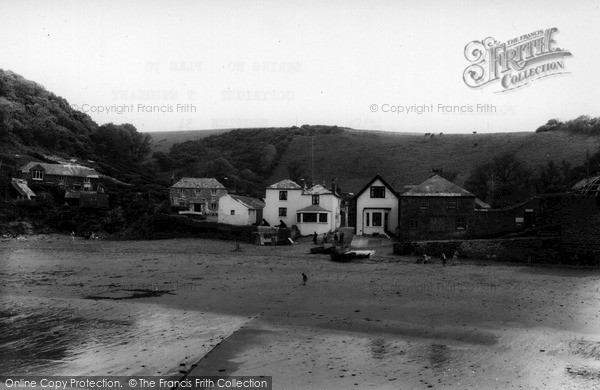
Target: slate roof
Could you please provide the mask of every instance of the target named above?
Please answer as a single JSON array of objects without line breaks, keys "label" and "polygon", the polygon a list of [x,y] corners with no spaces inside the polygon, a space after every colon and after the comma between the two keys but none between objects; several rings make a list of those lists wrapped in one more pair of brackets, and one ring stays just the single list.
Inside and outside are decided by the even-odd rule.
[{"label": "slate roof", "polygon": [[293,181],[288,179],[285,179],[278,182],[267,187],[267,189],[294,190],[298,189],[302,189],[302,187]]},{"label": "slate roof", "polygon": [[296,211],[298,212],[331,212],[317,205],[310,205],[308,206],[303,208],[299,210]]},{"label": "slate roof", "polygon": [[217,189],[226,189],[223,185],[214,178],[191,178],[187,177],[179,180],[178,182],[171,186],[171,188],[196,188]]},{"label": "slate roof", "polygon": [[409,197],[411,196],[416,197],[424,196],[437,197],[476,197],[473,194],[461,187],[451,182],[436,174],[432,176],[422,183],[414,187],[408,191],[402,194],[402,196]]},{"label": "slate roof", "polygon": [[98,172],[91,168],[85,167],[80,165],[64,164],[54,164],[34,162],[30,162],[21,168],[21,173],[28,173],[33,167],[39,166],[44,169],[45,173],[49,175],[65,176],[76,177],[99,178]]},{"label": "slate roof", "polygon": [[258,199],[245,196],[233,195],[228,195],[232,198],[245,206],[249,209],[262,209],[265,207],[265,203]]},{"label": "slate roof", "polygon": [[475,207],[481,209],[491,209],[491,206],[488,204],[482,201],[481,199],[477,198],[475,200]]},{"label": "slate roof", "polygon": [[316,184],[310,188],[303,191],[303,195],[319,195],[332,194],[337,196],[339,195],[335,194],[330,190],[319,184]]}]

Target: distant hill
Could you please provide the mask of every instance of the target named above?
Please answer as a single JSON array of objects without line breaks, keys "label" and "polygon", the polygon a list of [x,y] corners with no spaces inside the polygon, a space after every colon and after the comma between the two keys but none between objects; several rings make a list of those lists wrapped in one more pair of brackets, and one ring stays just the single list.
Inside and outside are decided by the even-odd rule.
[{"label": "distant hill", "polygon": [[600,149],[600,138],[584,134],[565,132],[470,134],[438,134],[420,135],[372,131],[357,131],[347,130],[342,133],[330,135],[316,134],[313,141],[312,136],[297,136],[290,143],[268,181],[275,182],[289,176],[288,167],[293,161],[301,162],[305,172],[310,177],[311,167],[311,144],[314,143],[314,172],[317,183],[325,180],[328,184],[336,177],[343,191],[357,192],[376,174],[380,174],[399,191],[407,184],[417,184],[425,180],[431,173],[431,169],[442,169],[447,172],[458,172],[455,182],[462,185],[477,165],[490,161],[493,156],[512,151],[533,170],[551,160],[558,162],[564,159],[578,166],[584,162],[587,149],[592,153]]},{"label": "distant hill", "polygon": [[[600,149],[600,137],[589,132],[567,131],[525,132],[519,133],[431,134],[397,133],[323,126],[305,126],[300,127],[259,129],[238,129],[225,131],[220,134],[197,132],[177,132],[171,136],[165,131],[164,145],[179,139],[187,141],[174,144],[174,149],[162,156],[163,171],[175,172],[176,176],[195,175],[211,175],[227,182],[230,189],[260,197],[266,185],[290,177],[311,179],[311,145],[314,141],[314,173],[316,182],[330,184],[334,177],[344,191],[357,192],[376,174],[380,174],[400,191],[406,184],[418,184],[427,178],[433,169],[456,174],[454,181],[462,185],[476,167],[490,161],[493,157],[511,151],[534,172],[551,160],[558,163],[564,159],[576,167],[584,162],[587,152],[593,154]],[[272,151],[271,164],[264,164],[265,154],[270,147]],[[153,134],[154,141],[161,140]]]},{"label": "distant hill", "polygon": [[182,143],[188,141],[195,141],[210,136],[223,134],[232,130],[230,129],[217,129],[213,130],[197,130],[175,131],[167,131],[149,132],[143,133],[150,135],[153,141],[151,147],[153,152],[161,152],[168,153],[174,144]]}]

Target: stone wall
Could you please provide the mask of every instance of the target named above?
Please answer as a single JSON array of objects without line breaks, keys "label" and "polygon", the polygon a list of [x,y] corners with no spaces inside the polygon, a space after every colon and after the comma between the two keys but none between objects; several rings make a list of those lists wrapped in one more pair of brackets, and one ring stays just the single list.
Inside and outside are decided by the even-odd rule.
[{"label": "stone wall", "polygon": [[560,239],[556,237],[532,238],[495,239],[463,240],[425,241],[399,242],[394,245],[394,254],[403,255],[413,254],[418,255],[426,254],[432,256],[439,257],[444,252],[448,258],[452,257],[454,251],[458,251],[459,258],[487,259],[503,261],[555,263],[560,261]]},{"label": "stone wall", "polygon": [[562,209],[562,221],[561,225],[562,247],[565,255],[574,258],[573,261],[582,262],[597,262],[600,258],[600,210],[596,203],[596,198],[592,197],[571,197],[565,199]]}]

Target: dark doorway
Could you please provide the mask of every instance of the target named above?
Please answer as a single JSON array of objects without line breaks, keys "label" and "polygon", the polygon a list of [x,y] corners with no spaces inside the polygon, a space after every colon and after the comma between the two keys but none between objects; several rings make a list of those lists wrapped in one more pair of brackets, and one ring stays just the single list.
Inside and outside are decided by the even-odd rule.
[{"label": "dark doorway", "polygon": [[534,214],[533,210],[528,210],[530,209],[526,210],[525,209],[524,220],[524,227],[525,229],[529,229],[533,227],[534,223]]}]

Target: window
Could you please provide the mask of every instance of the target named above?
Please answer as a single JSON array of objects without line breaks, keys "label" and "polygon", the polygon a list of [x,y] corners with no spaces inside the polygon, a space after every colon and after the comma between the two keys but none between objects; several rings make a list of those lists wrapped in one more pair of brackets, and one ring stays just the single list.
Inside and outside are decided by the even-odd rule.
[{"label": "window", "polygon": [[211,196],[216,196],[217,194],[217,189],[211,189]]},{"label": "window", "polygon": [[319,205],[319,195],[313,195],[312,198],[312,204],[315,205]]},{"label": "window", "polygon": [[370,192],[371,198],[385,198],[385,187],[381,186],[373,186],[370,188]]},{"label": "window", "polygon": [[456,230],[466,230],[467,224],[466,220],[466,216],[456,216],[455,219],[455,224]]},{"label": "window", "polygon": [[315,213],[304,213],[303,216],[303,222],[312,223],[316,223],[317,221],[317,214]]},{"label": "window", "polygon": [[230,210],[230,215],[235,215],[235,210]]},{"label": "window", "polygon": [[297,213],[297,223],[301,223],[302,221],[302,215],[301,213]]},{"label": "window", "polygon": [[457,208],[457,201],[456,199],[452,199],[448,201],[448,209],[451,210],[456,210]]},{"label": "window", "polygon": [[372,226],[378,226],[378,227],[382,226],[382,213],[378,212],[374,212],[373,214],[372,212]]},{"label": "window", "polygon": [[182,187],[180,190],[180,195],[182,198],[185,194],[184,190]]},{"label": "window", "polygon": [[288,196],[288,191],[279,191],[279,200],[283,200],[283,201],[287,200]]},{"label": "window", "polygon": [[409,229],[413,230],[418,229],[418,219],[414,218],[411,218],[409,221]]},{"label": "window", "polygon": [[91,185],[90,178],[87,178],[87,177],[83,179],[83,186],[86,191],[91,189]]},{"label": "window", "polygon": [[279,208],[279,216],[282,217],[286,217],[287,215],[287,208]]},{"label": "window", "polygon": [[33,170],[31,171],[32,179],[35,180],[43,180],[43,171],[41,170]]},{"label": "window", "polygon": [[327,223],[328,221],[328,215],[325,213],[319,213],[319,222],[322,223]]},{"label": "window", "polygon": [[200,197],[201,195],[201,190],[199,189],[194,189],[195,198],[196,197]]},{"label": "window", "polygon": [[66,183],[66,176],[60,176],[59,179],[59,183],[64,184]]},{"label": "window", "polygon": [[210,209],[213,211],[217,211],[218,209],[218,203],[214,202],[213,201],[210,205]]},{"label": "window", "polygon": [[428,207],[428,203],[427,199],[423,199],[419,200],[419,209],[424,210],[426,210]]}]

